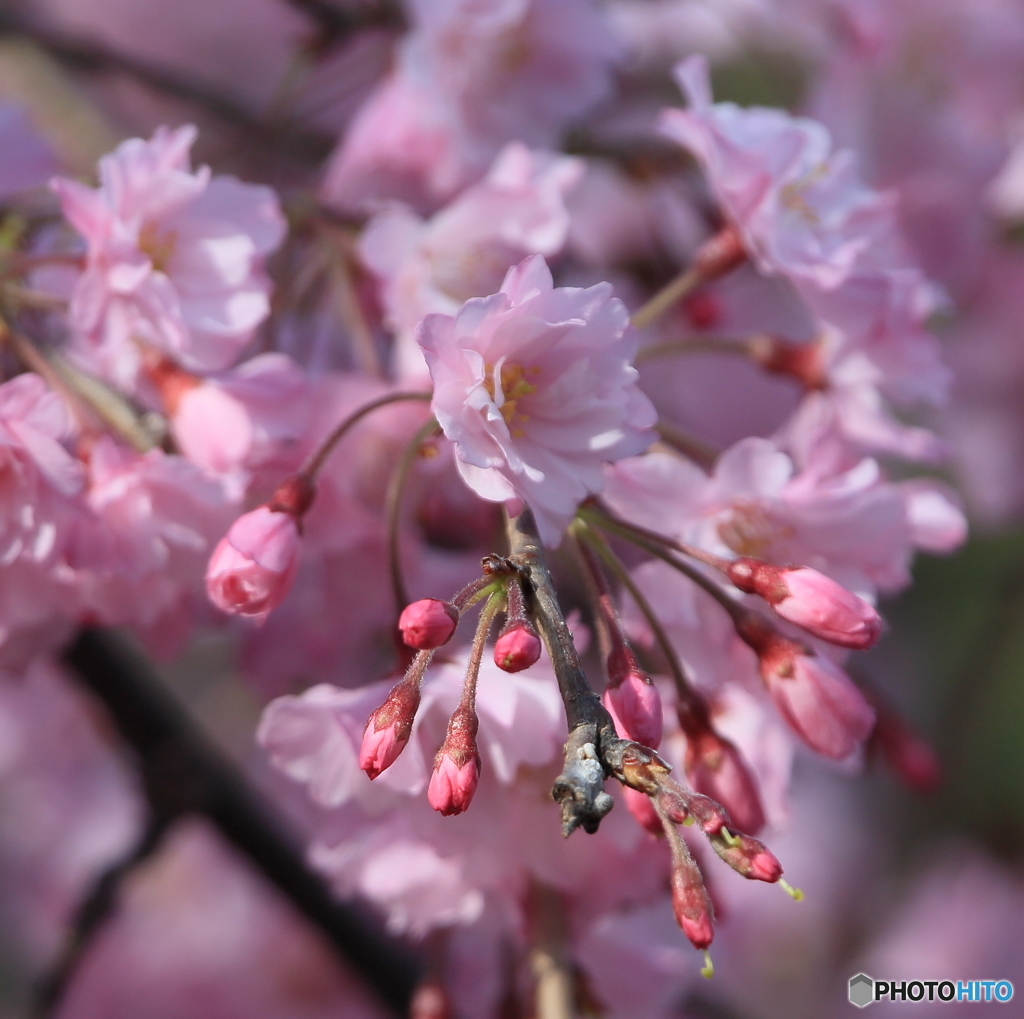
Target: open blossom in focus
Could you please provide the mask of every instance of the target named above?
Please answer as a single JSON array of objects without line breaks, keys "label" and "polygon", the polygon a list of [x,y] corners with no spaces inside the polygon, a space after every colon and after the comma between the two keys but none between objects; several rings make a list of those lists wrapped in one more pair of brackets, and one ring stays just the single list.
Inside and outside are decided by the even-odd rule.
[{"label": "open blossom in focus", "polygon": [[100,161],[98,190],[61,177],[53,183],[66,217],[87,242],[86,269],[75,285],[70,308],[72,327],[99,350],[104,372],[125,386],[131,383],[139,363],[135,342],[148,343],[196,371],[216,370],[231,363],[269,312],[269,281],[263,271],[263,259],[281,243],[286,227],[273,190],[224,176],[212,177],[210,169],[190,170],[189,151],[197,133],[193,126],[157,130],[149,141],[130,139]]},{"label": "open blossom in focus", "polygon": [[533,152],[517,142],[504,147],[484,180],[462,192],[457,199],[426,221],[407,208],[393,207],[373,217],[360,237],[360,253],[381,283],[388,322],[397,334],[392,360],[398,377],[422,378],[428,373],[413,334],[423,316],[433,312],[454,314],[468,298],[488,296],[498,290],[509,268],[531,254],[556,255],[565,243],[570,219],[563,200],[583,172],[582,160]]},{"label": "open blossom in focus", "polygon": [[586,289],[555,288],[543,257],[532,256],[510,271],[499,294],[467,302],[456,316],[430,315],[423,321],[418,336],[434,381],[433,410],[447,437],[455,443],[462,478],[483,498],[514,505],[524,500],[534,512],[544,542],[556,546],[582,498],[603,488],[603,464],[642,451],[651,443],[654,408],[636,386],[636,371],[629,365],[636,346],[628,331],[628,314],[606,283]]},{"label": "open blossom in focus", "polygon": [[499,0],[495,3],[457,0],[440,5],[429,0],[415,0],[411,4],[413,29],[402,45],[397,69],[367,101],[327,168],[322,191],[325,200],[344,208],[362,208],[396,198],[421,211],[431,211],[482,175],[501,147],[514,140],[536,148],[554,148],[567,124],[606,94],[617,49],[596,5],[588,0]]}]

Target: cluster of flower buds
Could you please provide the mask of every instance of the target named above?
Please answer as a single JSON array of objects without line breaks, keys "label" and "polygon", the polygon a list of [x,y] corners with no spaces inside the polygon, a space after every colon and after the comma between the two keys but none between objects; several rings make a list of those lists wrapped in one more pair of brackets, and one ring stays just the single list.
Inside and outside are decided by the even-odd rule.
[{"label": "cluster of flower buds", "polygon": [[[678,925],[694,947],[706,953],[714,938],[714,910],[699,868],[677,826],[699,828],[719,858],[744,878],[770,883],[778,883],[797,899],[803,895],[782,882],[783,867],[772,852],[759,840],[741,831],[723,807],[705,795],[685,789],[670,777],[668,765],[654,752],[633,742],[624,741],[614,754],[616,775],[634,796],[646,798],[665,833],[672,855],[671,885],[674,911]],[[709,977],[712,971],[709,956],[704,973]]]},{"label": "cluster of flower buds", "polygon": [[464,587],[448,602],[430,597],[409,603],[400,614],[398,627],[405,645],[418,650],[405,674],[388,695],[384,703],[371,714],[365,727],[358,763],[372,780],[393,764],[409,741],[419,704],[422,681],[435,650],[450,641],[464,612],[484,600],[476,630],[460,701],[449,720],[445,739],[437,752],[427,792],[428,803],[443,816],[462,813],[469,807],[479,782],[481,762],[477,742],[478,720],[475,707],[476,686],[485,645],[497,615],[504,610],[507,619],[494,646],[495,665],[509,673],[519,672],[535,664],[541,655],[541,641],[526,609],[522,578],[514,564],[498,555],[483,559],[483,575]]}]

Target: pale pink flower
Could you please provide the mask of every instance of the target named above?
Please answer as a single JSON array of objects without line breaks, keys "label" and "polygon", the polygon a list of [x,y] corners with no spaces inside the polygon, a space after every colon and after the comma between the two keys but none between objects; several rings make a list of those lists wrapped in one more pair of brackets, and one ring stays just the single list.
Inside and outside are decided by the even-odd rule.
[{"label": "pale pink flower", "polygon": [[206,581],[209,598],[222,610],[229,613],[263,618],[281,602],[290,590],[298,565],[300,541],[297,519],[293,514],[274,510],[264,505],[238,518],[215,549],[207,567]]},{"label": "pale pink flower", "polygon": [[75,498],[84,488],[85,474],[80,463],[69,454],[61,443],[71,433],[71,421],[63,399],[51,391],[41,377],[32,373],[24,373],[0,386],[0,562],[5,566],[20,558],[36,562],[48,561],[58,554],[67,525],[75,515]]},{"label": "pale pink flower", "polygon": [[850,152],[833,153],[830,135],[822,124],[775,109],[757,107],[744,109],[730,103],[712,104],[706,60],[695,55],[677,66],[677,77],[690,102],[689,110],[665,110],[660,121],[661,131],[690,149],[702,164],[711,187],[729,221],[740,232],[748,254],[763,273],[788,275],[794,282],[831,290],[843,283],[861,259],[877,260],[880,252],[901,251],[892,198],[870,190],[860,181]]},{"label": "pale pink flower", "polygon": [[636,386],[636,371],[628,364],[635,348],[628,331],[628,314],[606,283],[587,289],[555,288],[543,257],[532,256],[510,271],[499,294],[467,302],[455,317],[432,315],[425,319],[418,334],[434,383],[433,409],[440,424],[455,445],[462,477],[481,498],[515,504],[522,499],[533,509],[544,542],[554,546],[583,498],[603,488],[602,464],[643,450],[650,442],[655,415],[652,405]]},{"label": "pale pink flower", "polygon": [[388,321],[397,334],[393,360],[399,376],[426,376],[426,367],[414,337],[415,328],[427,313],[455,314],[465,300],[496,293],[509,268],[531,254],[556,255],[565,243],[569,220],[563,199],[584,171],[581,160],[532,152],[520,143],[511,143],[500,152],[485,179],[461,193],[457,199],[426,221],[409,210],[392,206],[371,219],[360,240],[360,254],[381,282]]},{"label": "pale pink flower", "polygon": [[158,129],[150,140],[130,139],[100,161],[100,187],[96,190],[60,177],[53,184],[68,219],[87,241],[87,265],[72,294],[71,317],[74,329],[103,354],[108,373],[120,383],[132,383],[139,361],[136,340],[157,347],[191,370],[208,371],[228,367],[269,312],[269,282],[263,271],[263,261],[282,241],[286,226],[272,190],[224,176],[212,177],[208,167],[192,173],[188,155],[197,130],[189,125],[176,130]]},{"label": "pale pink flower", "polygon": [[276,352],[257,356],[228,371],[214,375],[185,388],[169,410],[174,438],[180,452],[211,476],[219,478],[233,498],[241,498],[254,473],[278,466],[286,470],[294,465],[294,450],[308,425],[310,414],[310,385],[305,373],[287,356]]}]

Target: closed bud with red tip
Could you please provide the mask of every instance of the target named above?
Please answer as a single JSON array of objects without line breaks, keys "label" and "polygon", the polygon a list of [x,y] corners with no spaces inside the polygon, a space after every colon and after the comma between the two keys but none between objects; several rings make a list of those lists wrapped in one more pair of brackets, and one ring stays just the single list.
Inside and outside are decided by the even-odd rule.
[{"label": "closed bud with red tip", "polygon": [[772,883],[776,882],[781,878],[783,871],[781,864],[771,851],[759,840],[740,832],[733,832],[724,827],[715,835],[709,838],[717,856],[745,878]]},{"label": "closed bud with red tip", "polygon": [[408,677],[397,684],[390,692],[384,703],[370,715],[365,727],[359,758],[359,767],[373,780],[394,763],[408,742],[420,700],[419,682]]},{"label": "closed bud with red tip", "polygon": [[659,692],[645,672],[640,669],[633,654],[627,646],[623,645],[612,650],[608,659],[609,685],[602,696],[602,702],[613,718],[617,732],[622,736],[652,748],[658,748],[663,735],[663,710]]},{"label": "closed bud with red tip", "polygon": [[526,620],[521,620],[506,626],[494,645],[494,660],[496,665],[505,672],[514,673],[527,669],[539,660],[542,647],[540,639],[534,627]]},{"label": "closed bud with red tip", "polygon": [[742,557],[731,562],[726,571],[731,582],[742,591],[759,595],[767,601],[778,615],[822,639],[843,647],[860,650],[873,646],[881,634],[881,620],[876,610],[870,604],[818,571],[807,567],[779,567],[748,557]]},{"label": "closed bud with red tip", "polygon": [[410,647],[422,650],[435,649],[447,643],[454,634],[459,618],[459,612],[454,606],[438,599],[428,598],[415,601],[406,606],[400,615],[398,624],[404,643]]},{"label": "closed bud with red tip", "polygon": [[699,870],[693,860],[688,855],[686,859],[675,858],[671,880],[673,909],[677,923],[685,935],[698,950],[706,950],[714,939],[714,910]]},{"label": "closed bud with red tip", "polygon": [[446,816],[462,813],[469,807],[478,785],[480,772],[480,760],[476,740],[478,721],[475,711],[466,704],[460,704],[451,717],[445,740],[435,758],[434,767],[427,791],[427,798],[432,808]]}]

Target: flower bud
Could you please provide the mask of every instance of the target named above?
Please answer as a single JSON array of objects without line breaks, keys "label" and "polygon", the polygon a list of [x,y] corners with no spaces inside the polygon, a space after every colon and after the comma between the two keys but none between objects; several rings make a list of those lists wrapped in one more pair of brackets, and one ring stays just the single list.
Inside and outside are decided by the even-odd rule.
[{"label": "flower bud", "polygon": [[495,643],[494,652],[494,660],[496,665],[506,672],[515,673],[531,667],[539,660],[542,646],[539,636],[528,622],[520,621],[504,630]]},{"label": "flower bud", "polygon": [[676,861],[671,877],[673,909],[677,923],[685,935],[698,950],[707,949],[714,939],[714,910],[699,870],[694,862],[689,859],[684,861]]},{"label": "flower bud", "polygon": [[400,615],[398,624],[404,643],[409,646],[421,650],[429,650],[442,646],[450,640],[455,631],[459,618],[459,613],[455,607],[438,599],[428,598],[418,600],[407,605]]},{"label": "flower bud", "polygon": [[623,785],[622,789],[625,805],[636,821],[646,830],[656,836],[663,835],[663,825],[650,797],[647,794]]},{"label": "flower bud", "polygon": [[781,864],[771,851],[759,840],[743,833],[735,833],[724,827],[715,835],[709,838],[717,856],[745,878],[773,883],[779,880],[783,873]]},{"label": "flower bud", "polygon": [[779,616],[799,626],[815,636],[841,646],[858,650],[866,649],[876,643],[881,633],[881,619],[873,606],[818,571],[805,567],[781,568],[747,557],[742,557],[729,564],[727,574],[734,585],[747,593],[754,593],[765,599]]},{"label": "flower bud", "polygon": [[703,282],[709,282],[722,276],[743,263],[747,257],[740,234],[733,226],[727,225],[705,241],[696,252],[694,258],[694,267],[700,275]]},{"label": "flower bud", "polygon": [[610,683],[602,697],[603,704],[612,716],[617,732],[623,737],[656,749],[661,741],[663,733],[663,715],[660,694],[648,676],[640,669],[628,648],[621,648],[610,653],[608,665]]},{"label": "flower bud", "polygon": [[451,717],[445,741],[435,757],[434,768],[427,791],[427,798],[432,808],[446,816],[462,813],[469,807],[478,785],[480,772],[480,760],[476,742],[478,722],[475,712],[464,704],[458,707]]},{"label": "flower bud", "polygon": [[942,767],[937,754],[927,741],[911,729],[907,723],[893,711],[879,705],[877,725],[872,735],[871,746],[879,751],[887,764],[907,787],[916,792],[924,794],[934,793],[942,783]]},{"label": "flower bud", "polygon": [[215,549],[207,566],[206,583],[208,595],[216,606],[228,613],[263,618],[284,599],[291,587],[298,567],[299,539],[298,521],[294,514],[272,510],[269,506],[261,506],[237,519]]},{"label": "flower bud", "polygon": [[419,682],[404,678],[390,691],[384,703],[370,715],[365,727],[359,757],[359,767],[373,780],[394,763],[408,742],[420,700]]},{"label": "flower bud", "polygon": [[875,712],[843,670],[828,659],[808,651],[792,641],[776,636],[759,654],[761,675],[777,708],[787,722],[809,747],[827,757],[843,759],[870,735],[875,721]]},{"label": "flower bud", "polygon": [[756,833],[765,825],[765,819],[756,781],[736,747],[711,729],[705,729],[697,733],[688,733],[684,767],[688,778],[694,789],[725,807],[738,828],[743,832]]},{"label": "flower bud", "polygon": [[750,355],[768,372],[792,377],[809,390],[823,389],[828,383],[822,344],[818,342],[791,342],[775,336],[761,334],[751,338],[747,345]]}]

